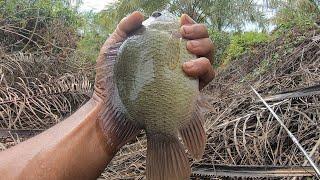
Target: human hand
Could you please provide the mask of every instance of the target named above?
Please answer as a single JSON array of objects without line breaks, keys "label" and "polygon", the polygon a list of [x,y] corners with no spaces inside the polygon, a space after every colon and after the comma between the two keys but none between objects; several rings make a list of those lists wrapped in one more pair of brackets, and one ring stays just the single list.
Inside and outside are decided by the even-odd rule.
[{"label": "human hand", "polygon": [[122,19],[115,30],[105,42],[102,47],[99,54],[96,65],[96,76],[94,88],[94,92],[92,98],[100,104],[100,110],[98,118],[98,122],[100,126],[107,141],[108,146],[109,150],[115,152],[127,142],[134,137],[140,132],[140,128],[132,124],[131,122],[124,119],[125,118],[123,114],[117,110],[115,103],[113,101],[115,94],[115,92],[112,75],[113,71],[111,65],[115,58],[117,49],[114,48],[118,42],[125,40],[129,33],[135,30],[140,27],[144,18],[141,12],[133,12],[132,14]]},{"label": "human hand", "polygon": [[192,53],[198,56],[198,58],[187,62],[183,64],[183,69],[187,75],[199,78],[199,88],[201,89],[204,87],[214,78],[215,74],[214,70],[211,64],[213,60],[212,54],[214,49],[213,42],[210,40],[206,26],[203,24],[197,24],[192,18],[185,14],[183,14],[180,21],[181,23],[181,27],[180,32],[184,38],[188,39],[187,45],[187,49]]},{"label": "human hand", "polygon": [[108,73],[112,73],[108,71],[107,59],[107,55],[110,50],[109,48],[121,41],[125,40],[128,34],[141,26],[142,22],[144,19],[144,17],[141,12],[136,11],[121,20],[116,29],[105,42],[100,50],[99,56],[98,57],[96,66],[97,70],[96,69],[95,89],[94,87],[95,93],[93,93],[99,97],[99,98],[106,99],[106,97],[109,93],[106,91],[109,87],[107,80],[107,77],[109,77]]}]

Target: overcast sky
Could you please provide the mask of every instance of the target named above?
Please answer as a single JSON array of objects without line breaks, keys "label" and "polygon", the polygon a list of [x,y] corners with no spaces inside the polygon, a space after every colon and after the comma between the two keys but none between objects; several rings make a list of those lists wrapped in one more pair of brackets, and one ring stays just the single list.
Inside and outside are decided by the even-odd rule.
[{"label": "overcast sky", "polygon": [[96,12],[101,11],[105,6],[106,5],[115,1],[117,0],[83,0],[83,3],[81,7],[80,6],[81,11],[88,11],[92,10]]}]

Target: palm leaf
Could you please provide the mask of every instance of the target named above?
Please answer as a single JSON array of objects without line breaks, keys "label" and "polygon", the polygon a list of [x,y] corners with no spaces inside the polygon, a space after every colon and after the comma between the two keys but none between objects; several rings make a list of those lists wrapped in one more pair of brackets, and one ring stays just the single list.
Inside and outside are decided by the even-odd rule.
[{"label": "palm leaf", "polygon": [[[64,73],[68,68],[71,69],[68,65],[66,69],[66,63],[67,62],[56,62],[48,57],[42,56],[37,59],[37,56],[21,54],[7,55],[1,59],[0,68],[0,128],[5,129],[46,129],[61,121],[62,118],[68,115],[78,108],[83,103],[90,98],[92,91],[90,80],[83,74],[79,73]],[[64,68],[59,68],[59,66],[64,67]]]}]

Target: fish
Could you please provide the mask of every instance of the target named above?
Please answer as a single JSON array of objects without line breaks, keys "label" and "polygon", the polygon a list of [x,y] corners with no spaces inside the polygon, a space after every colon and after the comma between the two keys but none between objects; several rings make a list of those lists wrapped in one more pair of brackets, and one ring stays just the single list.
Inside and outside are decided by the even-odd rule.
[{"label": "fish", "polygon": [[109,93],[107,105],[115,119],[103,125],[104,129],[117,134],[117,139],[125,141],[136,136],[143,129],[145,130],[147,139],[146,178],[152,180],[176,180],[189,179],[191,172],[189,161],[185,148],[186,147],[188,153],[195,159],[200,159],[204,152],[206,141],[206,136],[204,126],[204,118],[201,112],[201,97],[199,89],[199,79],[187,76],[184,72],[182,68],[183,63],[196,58],[196,56],[188,51],[186,47],[187,40],[182,37],[180,33],[180,19],[169,12],[163,11],[161,12],[155,12],[147,19],[142,23],[141,27],[134,31],[123,41],[117,43],[108,49],[106,56],[108,76],[107,80],[109,84]]}]

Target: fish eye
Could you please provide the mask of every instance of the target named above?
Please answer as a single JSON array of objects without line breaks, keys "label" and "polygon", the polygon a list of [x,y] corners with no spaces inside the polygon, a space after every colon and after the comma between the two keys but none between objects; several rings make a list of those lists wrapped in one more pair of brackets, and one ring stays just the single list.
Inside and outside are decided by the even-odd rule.
[{"label": "fish eye", "polygon": [[157,18],[155,17],[160,17],[162,15],[161,12],[156,11],[154,12],[153,12],[151,16]]}]

